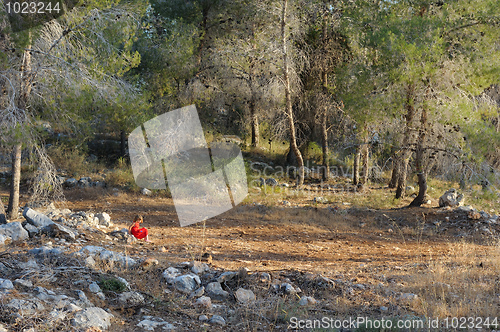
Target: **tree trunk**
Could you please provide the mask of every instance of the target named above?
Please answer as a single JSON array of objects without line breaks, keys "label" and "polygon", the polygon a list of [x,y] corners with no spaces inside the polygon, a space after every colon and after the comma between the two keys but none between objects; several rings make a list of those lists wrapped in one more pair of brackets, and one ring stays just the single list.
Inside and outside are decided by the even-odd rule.
[{"label": "tree trunk", "polygon": [[361,152],[363,171],[361,181],[363,185],[366,185],[368,181],[369,175],[369,147],[367,143],[364,143],[362,147]]},{"label": "tree trunk", "polygon": [[421,116],[421,126],[418,140],[418,144],[416,154],[416,165],[418,180],[419,192],[417,196],[410,204],[410,206],[421,206],[424,202],[427,188],[426,175],[426,168],[424,165],[424,151],[426,135],[427,127],[427,112],[425,108],[423,108]]},{"label": "tree trunk", "polygon": [[[322,108],[321,121],[321,125],[322,147],[322,168],[323,172],[322,176],[323,180],[327,181],[329,177],[328,152],[328,134],[327,127],[328,129],[327,121],[328,117],[327,116],[328,109],[326,105]],[[327,38],[328,15],[323,15],[323,31],[322,35],[323,49],[326,55],[326,50],[325,50]],[[328,94],[328,75],[325,67],[321,72],[322,80],[322,86],[323,92],[327,98]]]},{"label": "tree trunk", "polygon": [[286,36],[285,32],[286,22],[286,12],[287,8],[288,0],[283,0],[282,16],[281,23],[282,50],[283,54],[283,72],[285,84],[285,89],[286,111],[288,122],[290,134],[290,139],[291,149],[294,153],[296,157],[298,164],[299,169],[297,183],[298,187],[302,185],[304,181],[304,162],[300,151],[297,144],[296,137],[295,128],[292,105],[288,63],[286,43]]},{"label": "tree trunk", "polygon": [[402,198],[405,196],[406,188],[406,182],[408,166],[408,159],[404,158],[404,155],[401,161],[399,168],[397,185],[395,198],[398,199]]},{"label": "tree trunk", "polygon": [[325,181],[329,179],[329,175],[330,171],[329,172],[328,157],[329,152],[328,149],[328,143],[327,120],[327,109],[326,105],[323,109],[321,125],[322,147],[322,177]]},{"label": "tree trunk", "polygon": [[396,193],[395,198],[398,199],[404,197],[406,189],[406,181],[407,177],[408,165],[409,158],[411,154],[410,145],[412,142],[412,124],[415,111],[413,106],[414,92],[414,88],[411,84],[407,86],[405,106],[407,112],[406,115],[405,131],[403,141],[402,151],[400,159],[398,174],[398,179]]},{"label": "tree trunk", "polygon": [[399,160],[395,155],[393,162],[393,167],[392,172],[391,179],[389,183],[388,187],[392,189],[396,188],[397,185],[398,175],[399,177],[398,172]]},{"label": "tree trunk", "polygon": [[360,183],[359,174],[359,164],[360,158],[359,145],[356,149],[354,157],[353,170],[353,183],[354,185],[358,185]]},{"label": "tree trunk", "polygon": [[201,30],[199,38],[200,38],[198,47],[197,62],[197,66],[201,66],[203,58],[203,50],[205,46],[206,34],[207,36],[208,28],[208,15],[210,7],[211,6],[207,6],[207,7],[202,8],[202,15]]},{"label": "tree trunk", "polygon": [[9,203],[7,212],[10,220],[16,219],[18,217],[19,203],[20,188],[21,166],[21,160],[22,144],[19,143],[14,146],[12,154],[12,174],[10,192]]},{"label": "tree trunk", "polygon": [[252,147],[257,147],[259,143],[259,122],[257,114],[255,102],[252,97],[252,100],[250,101],[250,105],[251,125],[251,138],[252,142],[251,143]]},{"label": "tree trunk", "polygon": [[[10,190],[9,203],[7,213],[10,219],[16,219],[18,215],[19,205],[20,184],[21,172],[21,162],[22,142],[16,141],[15,140],[12,155],[12,160],[11,175],[12,177]],[[31,69],[31,55],[30,51],[24,51],[21,71],[22,71],[19,90],[20,91],[17,104],[18,108],[23,110],[27,109],[29,96],[31,92],[31,80],[32,76]],[[27,48],[31,49],[31,42]],[[31,33],[29,37],[31,40]],[[21,122],[19,125],[23,125]]]}]

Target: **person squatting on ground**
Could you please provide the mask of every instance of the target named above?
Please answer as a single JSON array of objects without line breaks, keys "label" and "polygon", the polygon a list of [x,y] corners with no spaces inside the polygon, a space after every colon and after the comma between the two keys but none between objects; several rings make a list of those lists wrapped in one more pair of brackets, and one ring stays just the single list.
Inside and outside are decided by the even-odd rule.
[{"label": "person squatting on ground", "polygon": [[133,222],[129,229],[130,234],[131,234],[138,239],[143,239],[147,242],[149,242],[148,232],[147,228],[140,228],[140,223],[143,223],[143,217],[139,215],[135,216],[135,217]]}]

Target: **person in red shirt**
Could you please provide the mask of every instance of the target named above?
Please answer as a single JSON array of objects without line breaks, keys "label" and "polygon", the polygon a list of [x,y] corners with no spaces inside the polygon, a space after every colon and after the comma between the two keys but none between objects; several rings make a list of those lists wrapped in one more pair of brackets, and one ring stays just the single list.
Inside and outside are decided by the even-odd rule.
[{"label": "person in red shirt", "polygon": [[129,229],[130,234],[131,234],[138,239],[143,239],[147,242],[149,242],[148,231],[146,228],[140,228],[140,223],[143,223],[143,217],[139,215],[137,215],[134,219],[133,223],[132,224]]}]

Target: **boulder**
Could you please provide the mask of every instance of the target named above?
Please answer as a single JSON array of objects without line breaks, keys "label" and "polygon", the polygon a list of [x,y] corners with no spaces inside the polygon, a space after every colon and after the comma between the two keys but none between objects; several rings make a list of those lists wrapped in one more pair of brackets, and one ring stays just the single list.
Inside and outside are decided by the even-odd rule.
[{"label": "boulder", "polygon": [[198,261],[193,261],[190,263],[191,267],[191,271],[196,274],[202,274],[202,273],[210,271],[210,270],[209,266],[205,263]]},{"label": "boulder", "polygon": [[132,306],[136,306],[144,304],[144,297],[142,294],[135,292],[124,292],[123,294],[122,292],[118,298],[118,302],[123,305]]},{"label": "boulder", "polygon": [[323,204],[329,203],[328,202],[328,201],[325,197],[319,196],[317,198],[316,196],[313,200],[314,203]]},{"label": "boulder", "polygon": [[111,219],[108,213],[104,212],[102,213],[97,213],[94,217],[98,219],[98,223],[99,225],[108,227],[112,225],[111,223]]},{"label": "boulder", "polygon": [[299,301],[299,305],[304,306],[308,306],[315,305],[317,302],[315,298],[307,296],[303,296]]},{"label": "boulder", "polygon": [[41,301],[34,299],[36,300],[27,300],[14,298],[10,302],[6,304],[6,308],[7,307],[11,309],[29,317],[34,315],[38,312],[44,310],[45,308],[41,302]]},{"label": "boulder", "polygon": [[111,325],[111,320],[114,316],[102,309],[97,307],[91,307],[80,311],[76,312],[74,317],[71,321],[71,325],[79,329],[83,329],[98,328],[104,330],[108,329]]},{"label": "boulder", "polygon": [[223,290],[220,283],[218,282],[212,282],[207,285],[205,290],[208,296],[209,296],[213,299],[221,301],[225,300],[229,297],[229,293],[228,292]]},{"label": "boulder", "polygon": [[463,206],[464,204],[464,196],[456,191],[456,189],[452,188],[448,190],[439,198],[439,207],[454,207]]},{"label": "boulder", "polygon": [[224,318],[218,315],[213,315],[209,321],[209,323],[224,326],[226,325]]},{"label": "boulder", "polygon": [[124,255],[120,253],[108,250],[102,247],[94,246],[89,245],[82,248],[79,252],[82,254],[86,254],[94,258],[98,258],[102,261],[108,264],[115,264],[119,265],[123,267],[132,267],[136,265],[137,261],[128,256]]},{"label": "boulder", "polygon": [[27,231],[22,227],[21,223],[17,222],[11,222],[6,224],[0,225],[0,235],[2,235],[7,238],[9,238],[13,241],[21,241],[29,238],[29,235]]},{"label": "boulder", "polygon": [[146,188],[144,188],[141,190],[141,194],[143,195],[150,196],[152,195],[152,191]]},{"label": "boulder", "polygon": [[1,279],[0,277],[0,291],[9,290],[14,288],[14,286],[12,282],[8,279]]},{"label": "boulder", "polygon": [[96,282],[92,282],[89,286],[89,288],[90,292],[94,293],[98,293],[102,291],[98,284]]},{"label": "boulder", "polygon": [[78,180],[78,186],[83,188],[87,187],[91,187],[92,185],[92,181],[90,177],[83,177]]},{"label": "boulder", "polygon": [[69,178],[65,180],[63,184],[63,187],[68,188],[72,188],[76,187],[76,186],[78,182],[75,178]]},{"label": "boulder", "polygon": [[28,233],[30,238],[31,238],[39,234],[40,233],[40,229],[27,222],[26,222],[22,224],[24,228]]},{"label": "boulder", "polygon": [[178,291],[183,293],[188,294],[195,290],[201,283],[201,282],[200,278],[196,275],[183,275],[175,278],[173,282],[174,286]]},{"label": "boulder", "polygon": [[240,288],[236,291],[235,295],[236,299],[239,303],[247,304],[255,301],[256,297],[254,293],[250,290],[242,289],[244,288]]},{"label": "boulder", "polygon": [[171,330],[175,329],[175,326],[169,323],[158,317],[148,316],[144,316],[142,319],[136,326],[144,330],[149,331],[155,331],[155,329],[162,330]]},{"label": "boulder", "polygon": [[195,304],[194,304],[197,309],[204,310],[210,310],[212,309],[212,305],[211,298],[207,296],[200,296],[195,302]]},{"label": "boulder", "polygon": [[66,227],[56,223],[52,223],[42,228],[41,231],[43,234],[47,234],[48,236],[53,237],[63,238],[66,240],[71,241],[75,241],[78,234],[75,232]]},{"label": "boulder", "polygon": [[162,277],[166,280],[168,284],[174,284],[176,278],[180,276],[182,274],[180,270],[174,267],[169,267],[163,272]]},{"label": "boulder", "polygon": [[278,186],[279,184],[277,180],[273,178],[269,178],[265,180],[265,184],[269,186]]},{"label": "boulder", "polygon": [[23,216],[26,220],[29,223],[38,228],[44,227],[54,223],[53,222],[49,217],[48,217],[44,214],[36,211],[28,207],[26,207],[23,211]]}]

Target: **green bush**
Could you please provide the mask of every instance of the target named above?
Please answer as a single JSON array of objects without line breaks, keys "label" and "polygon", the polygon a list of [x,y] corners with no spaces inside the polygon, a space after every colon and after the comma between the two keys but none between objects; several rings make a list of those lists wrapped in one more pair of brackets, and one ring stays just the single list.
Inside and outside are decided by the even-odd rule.
[{"label": "green bush", "polygon": [[103,279],[100,281],[98,283],[101,289],[105,292],[113,292],[118,293],[123,292],[127,290],[126,284],[115,278],[110,278],[112,279]]}]

